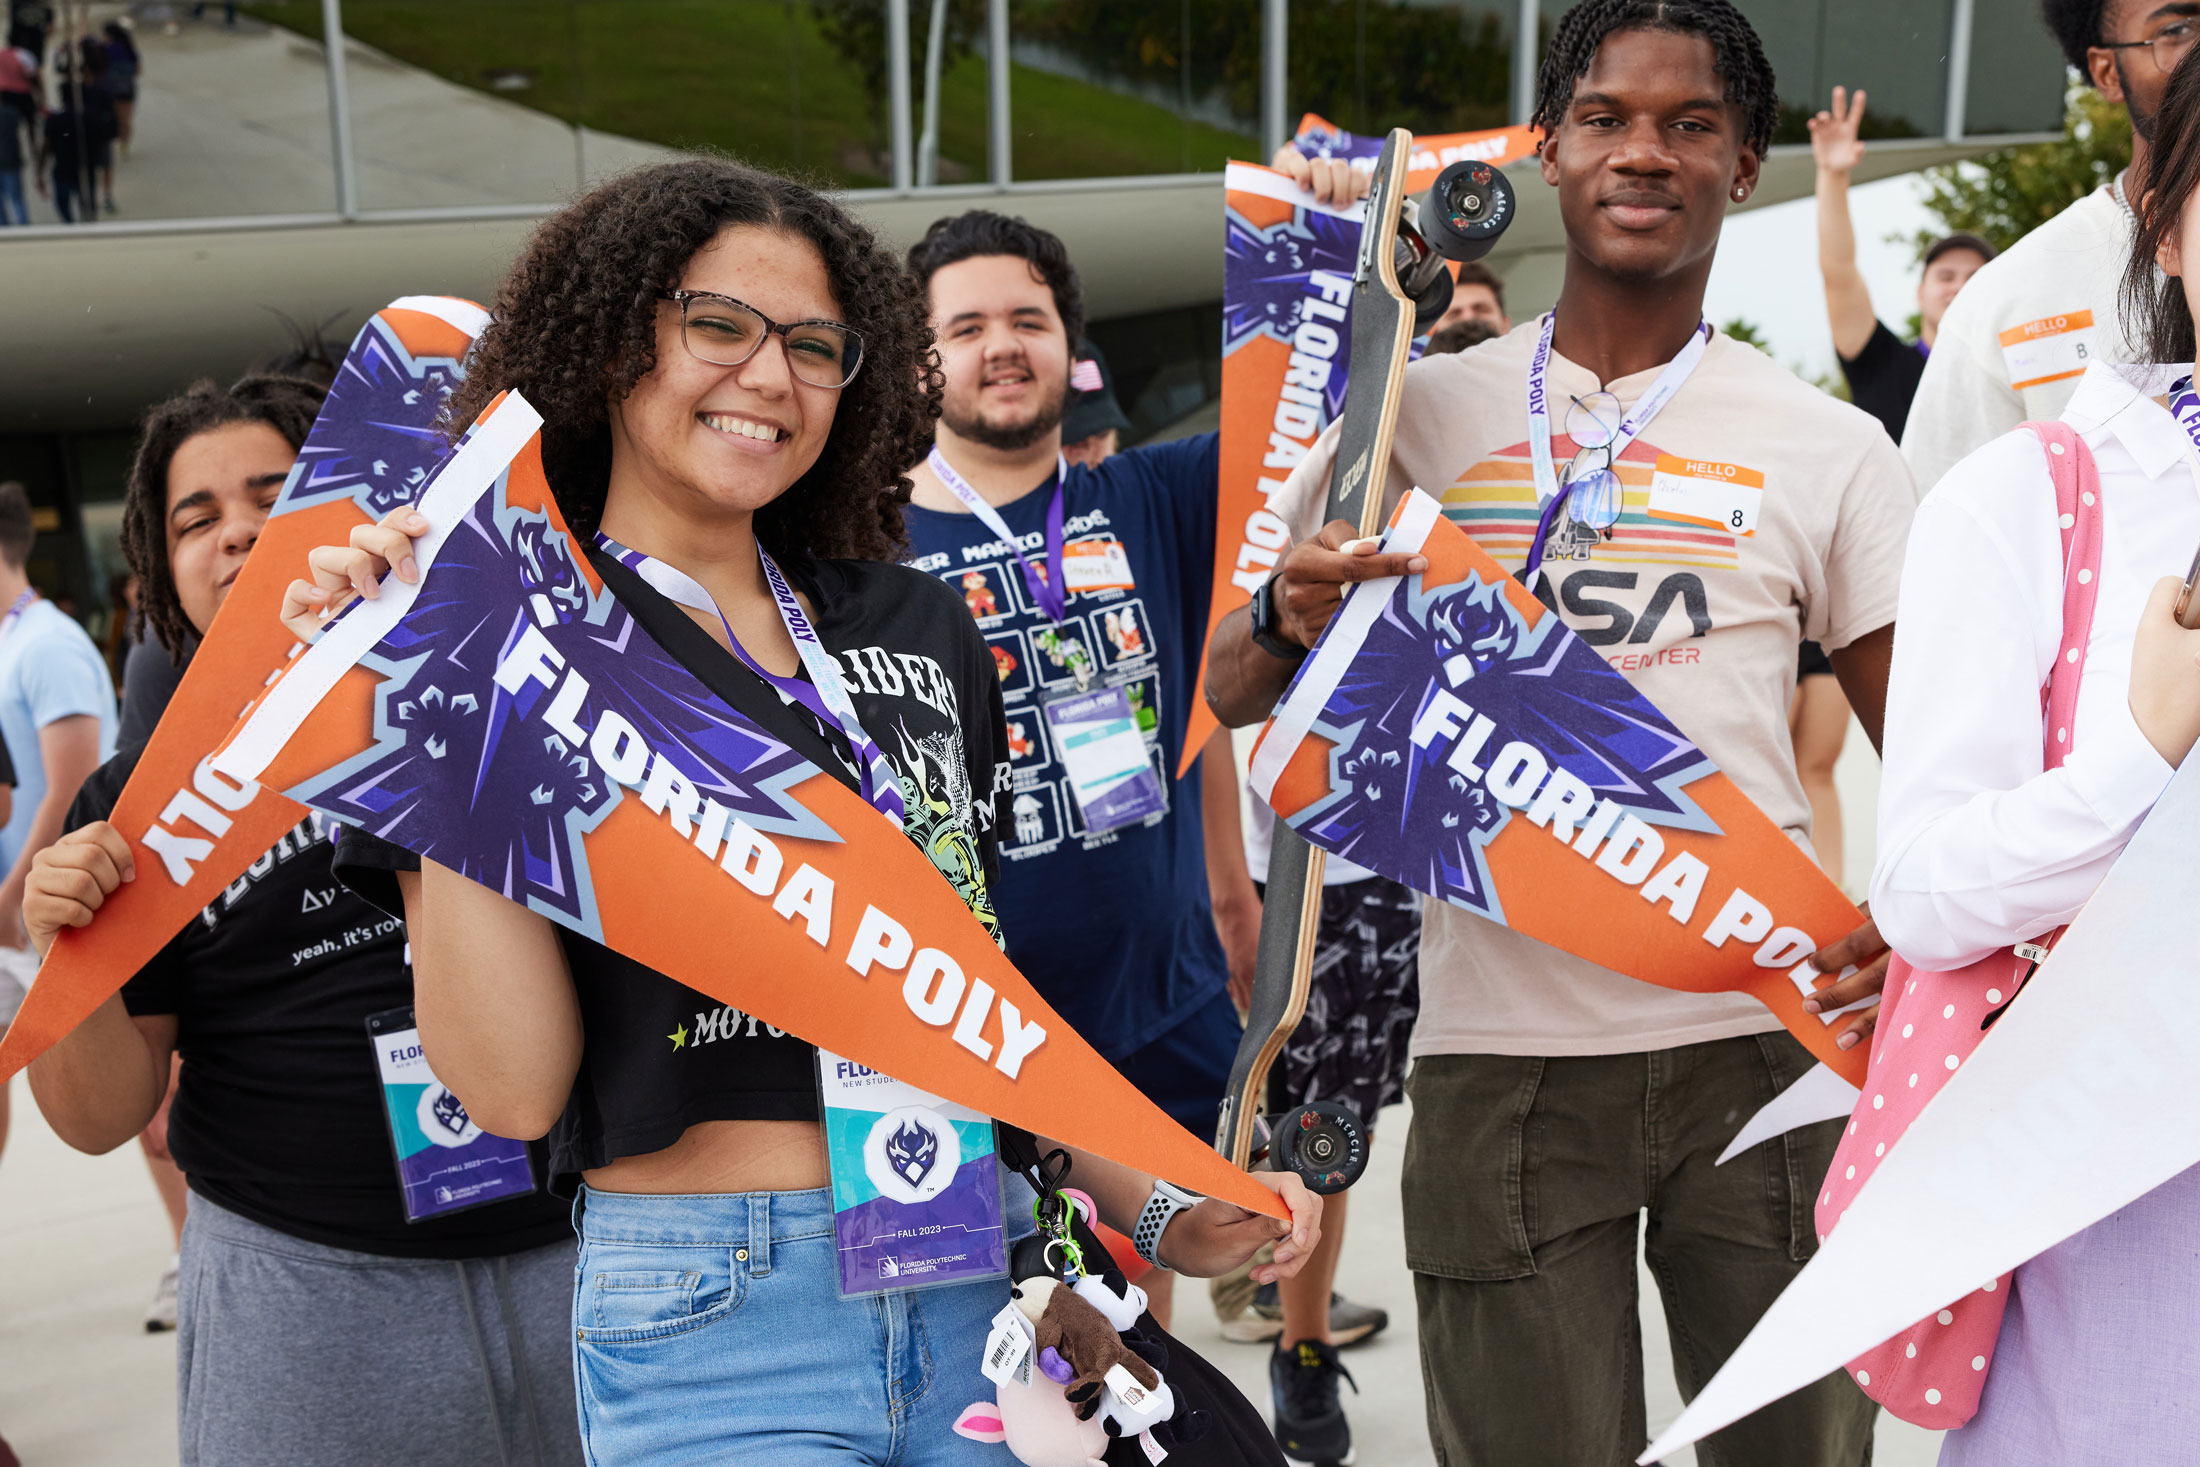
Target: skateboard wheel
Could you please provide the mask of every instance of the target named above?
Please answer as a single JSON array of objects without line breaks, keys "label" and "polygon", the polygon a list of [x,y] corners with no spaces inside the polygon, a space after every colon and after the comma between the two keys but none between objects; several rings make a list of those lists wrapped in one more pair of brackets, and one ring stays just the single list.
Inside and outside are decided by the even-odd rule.
[{"label": "skateboard wheel", "polygon": [[1277,1117],[1270,1128],[1269,1163],[1273,1169],[1295,1171],[1310,1190],[1322,1195],[1333,1195],[1352,1185],[1363,1174],[1368,1157],[1365,1130],[1354,1110],[1339,1104],[1317,1104],[1298,1107]]},{"label": "skateboard wheel", "polygon": [[1421,213],[1421,231],[1428,244],[1447,259],[1459,262],[1476,260],[1487,254],[1514,218],[1514,193],[1503,174],[1485,162],[1464,159],[1445,168],[1432,185]]},{"label": "skateboard wheel", "polygon": [[1439,269],[1430,281],[1414,299],[1414,333],[1418,336],[1430,331],[1449,308],[1455,291],[1455,283],[1448,269]]}]

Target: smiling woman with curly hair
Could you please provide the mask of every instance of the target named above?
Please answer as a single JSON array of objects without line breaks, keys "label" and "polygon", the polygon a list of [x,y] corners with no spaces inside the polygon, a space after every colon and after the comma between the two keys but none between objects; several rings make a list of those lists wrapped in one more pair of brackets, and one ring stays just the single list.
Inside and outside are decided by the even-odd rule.
[{"label": "smiling woman with curly hair", "polygon": [[[646,169],[606,183],[542,225],[508,276],[448,413],[454,432],[504,390],[517,390],[544,414],[543,463],[562,510],[608,588],[664,649],[724,699],[897,822],[989,930],[1008,753],[995,660],[960,596],[935,575],[896,563],[909,480],[941,401],[924,296],[895,260],[835,204],[793,183],[705,158]],[[548,1141],[552,1188],[577,1196],[580,1289],[574,1303],[575,1379],[589,1461],[988,1465],[999,1448],[954,1433],[958,1409],[988,1389],[978,1369],[990,1321],[1008,1300],[999,1279],[843,1299],[812,1046],[670,980],[449,870],[353,830],[340,843],[338,875],[407,919],[420,1032],[437,1074],[487,1131]],[[312,557],[315,580],[293,584],[285,621],[307,637],[341,595],[389,571],[415,578],[409,542],[427,523],[407,509]],[[1274,1235],[1268,1220],[1212,1200],[1186,1210],[1165,1237],[1177,1266],[1226,1273]],[[1154,1180],[1077,1153],[1077,1177],[1113,1224],[1133,1228]],[[1279,1272],[1294,1272],[1314,1243],[1315,1205],[1294,1178],[1276,1184],[1306,1218],[1274,1255]],[[816,632],[802,647],[774,592],[781,574]],[[1003,1215],[1010,1239],[1032,1230],[1027,1188]],[[745,961],[738,933],[716,933],[728,964]]]},{"label": "smiling woman with curly hair", "polygon": [[883,560],[897,558],[910,482],[902,473],[928,445],[941,397],[925,298],[898,262],[837,205],[791,181],[723,160],[693,159],[637,170],[601,186],[541,225],[506,277],[447,417],[454,433],[472,422],[499,390],[518,390],[544,415],[544,467],[568,522],[585,537],[600,526],[621,405],[658,364],[661,322],[681,308],[662,299],[679,288],[691,262],[730,230],[765,232],[808,243],[829,282],[838,319],[861,339],[856,374],[839,392],[838,431],[786,492],[756,512],[757,536],[776,554]]}]

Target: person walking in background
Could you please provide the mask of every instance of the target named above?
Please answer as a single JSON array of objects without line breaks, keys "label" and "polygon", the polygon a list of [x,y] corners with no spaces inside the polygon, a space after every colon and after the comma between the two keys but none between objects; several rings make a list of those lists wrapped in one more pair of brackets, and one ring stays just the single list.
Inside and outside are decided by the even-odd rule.
[{"label": "person walking in background", "polygon": [[87,152],[87,189],[94,218],[102,208],[107,215],[117,212],[114,196],[115,144],[119,129],[115,100],[109,80],[109,55],[106,45],[95,37],[85,37],[79,45],[78,85],[81,90],[76,100],[84,119],[84,135]]},{"label": "person walking in background", "polygon": [[71,72],[65,69],[61,76],[60,105],[45,113],[38,151],[36,185],[41,198],[50,195],[63,223],[90,222],[96,217],[96,200],[90,175],[91,151],[80,89]]},{"label": "person walking in background", "polygon": [[[11,814],[0,830],[0,938],[0,1005],[10,1020],[38,965],[20,925],[26,878],[35,854],[61,835],[67,810],[84,778],[112,753],[117,711],[111,679],[89,634],[31,588],[26,565],[35,537],[30,501],[22,484],[0,483],[0,736],[15,768]],[[0,1084],[0,1147],[4,1147],[8,1125],[7,1087]]]},{"label": "person walking in background", "polygon": [[131,34],[129,22],[127,17],[107,22],[103,29],[104,46],[107,59],[109,89],[114,102],[118,141],[125,155],[132,140],[138,79],[142,69],[142,57]]},{"label": "person walking in background", "polygon": [[13,101],[17,94],[5,85],[9,80],[25,78],[19,53],[11,48],[0,48],[0,228],[10,225],[25,226],[30,223],[23,181],[23,171],[30,157],[26,131],[28,124],[24,113]]},{"label": "person walking in background", "polygon": [[1920,490],[1926,493],[1957,461],[2023,422],[2059,415],[2092,360],[2139,361],[2118,304],[2121,273],[2135,228],[2133,210],[2147,190],[2155,121],[2170,75],[2200,37],[2200,7],[2178,0],[2042,0],[2041,13],[2069,62],[2107,101],[2125,106],[2133,131],[2130,165],[2114,179],[2035,228],[1982,269],[1944,315],[1914,399],[1901,446]]}]

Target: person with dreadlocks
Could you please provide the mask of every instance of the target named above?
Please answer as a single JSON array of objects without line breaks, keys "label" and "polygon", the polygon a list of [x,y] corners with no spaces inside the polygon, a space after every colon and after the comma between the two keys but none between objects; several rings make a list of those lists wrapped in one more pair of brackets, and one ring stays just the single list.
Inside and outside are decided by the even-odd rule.
[{"label": "person with dreadlocks", "polygon": [[[1773,820],[1807,845],[1810,811],[1795,773],[1786,718],[1802,636],[1819,641],[1876,745],[1892,642],[1899,564],[1916,497],[1901,457],[1877,423],[1704,322],[1702,305],[1725,212],[1753,192],[1777,116],[1773,76],[1755,32],[1728,0],[1583,0],[1558,22],[1539,79],[1540,164],[1567,234],[1564,282],[1554,311],[1468,353],[1428,356],[1407,368],[1387,484],[1392,497],[1416,484],[1674,721]],[[1637,1294],[1638,1236],[1663,1298],[1682,1395],[1701,1389],[1816,1248],[1810,1210],[1841,1131],[1837,1121],[1806,1126],[1716,1166],[1746,1118],[1812,1065],[1805,1049],[1751,997],[1676,991],[1632,980],[1439,901],[1424,903],[1403,1201],[1433,1444],[1451,1466],[1628,1463],[1646,1439]],[[1332,431],[1270,501],[1300,538],[1265,589],[1269,646],[1254,642],[1246,612],[1222,622],[1211,644],[1209,696],[1224,724],[1244,725],[1268,713],[1351,583],[1424,570],[1422,557],[1376,553],[1349,523],[1318,523],[1336,444]],[[1837,1373],[1707,1439],[1704,1463],[1856,1464],[1869,1460],[1873,1407]],[[1831,1018],[1884,983],[1883,946],[1869,923],[1812,956],[1819,972],[1860,969],[1817,999],[1846,1049],[1869,1038],[1872,1010]],[[1337,1385],[1320,1350],[1302,1368],[1304,1411],[1332,1410]],[[1549,448],[1532,429],[1548,402]]]},{"label": "person with dreadlocks", "polygon": [[[85,1022],[29,1066],[31,1090],[54,1131],[77,1150],[101,1154],[143,1132],[168,1093],[173,1056],[182,1056],[166,1136],[191,1192],[180,1249],[178,1376],[180,1459],[185,1465],[308,1462],[328,1467],[488,1463],[577,1466],[583,1457],[567,1379],[575,1245],[565,1205],[542,1191],[409,1222],[367,1018],[414,1003],[404,929],[337,883],[329,829],[317,814],[292,828]],[[290,377],[248,376],[225,391],[206,381],[151,409],[125,494],[121,539],[147,627],[172,658],[208,628],[255,542],[323,402],[323,387]],[[96,922],[106,891],[135,875],[130,847],[108,818],[144,750],[130,745],[87,778],[66,820],[71,832],[39,855],[26,884],[25,925],[42,956],[60,929]]]},{"label": "person with dreadlocks", "polygon": [[2200,37],[2200,0],[2041,0],[2041,16],[2071,65],[2108,101],[2126,108],[2133,132],[2129,167],[2033,230],[1977,272],[1945,314],[1913,401],[1901,445],[1918,485],[1928,492],[1960,459],[2029,420],[2052,420],[2064,410],[2092,361],[2131,363],[2145,360],[2135,331],[2127,329],[2117,294],[2135,230],[2134,211],[2152,184],[2149,174],[2157,117],[2171,73]]}]

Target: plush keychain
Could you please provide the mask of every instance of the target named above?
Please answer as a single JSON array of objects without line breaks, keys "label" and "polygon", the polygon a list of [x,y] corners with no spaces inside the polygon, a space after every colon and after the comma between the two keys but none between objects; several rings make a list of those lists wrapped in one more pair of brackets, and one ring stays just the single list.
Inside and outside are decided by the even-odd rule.
[{"label": "plush keychain", "polygon": [[1137,1325],[1146,1305],[1145,1292],[1123,1278],[1102,1251],[1100,1272],[1087,1272],[1086,1253],[1071,1232],[1073,1205],[1088,1220],[1095,1209],[1086,1194],[1064,1188],[1067,1157],[1059,1173],[1049,1176],[1043,1163],[1039,1170],[1038,1232],[1020,1241],[1011,1253],[1011,1305],[999,1315],[988,1348],[990,1376],[997,1383],[997,1401],[968,1406],[954,1425],[958,1435],[1004,1443],[1024,1467],[1105,1467],[1133,1437],[1145,1461],[1159,1462],[1180,1442],[1196,1436],[1203,1419],[1178,1420],[1177,1402],[1161,1373],[1167,1351]]}]

